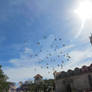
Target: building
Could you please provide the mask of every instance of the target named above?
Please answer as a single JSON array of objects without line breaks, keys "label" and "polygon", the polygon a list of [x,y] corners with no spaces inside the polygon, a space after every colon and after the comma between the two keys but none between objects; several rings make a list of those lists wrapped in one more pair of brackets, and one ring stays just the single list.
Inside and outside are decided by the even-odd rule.
[{"label": "building", "polygon": [[15,83],[10,83],[9,86],[9,91],[7,92],[16,92],[16,87]]},{"label": "building", "polygon": [[30,90],[30,85],[28,84],[23,84],[18,88],[17,87],[16,92],[29,92]]},{"label": "building", "polygon": [[34,83],[37,84],[41,84],[39,83],[43,82],[43,78],[40,74],[36,74],[38,75],[34,76]]},{"label": "building", "polygon": [[88,66],[84,66],[81,68],[76,68],[73,70],[69,70],[66,72],[64,71],[60,72],[56,72],[54,73],[56,88],[56,92],[84,92],[86,90],[92,90],[92,63],[91,65],[87,67]]},{"label": "building", "polygon": [[55,89],[54,90],[55,86],[54,79],[44,80],[43,81],[43,77],[39,74],[38,73],[35,77],[34,75],[34,82],[30,81],[25,81],[24,83],[20,82],[18,83],[20,84],[18,88],[17,87],[16,92],[56,92],[54,91]]}]

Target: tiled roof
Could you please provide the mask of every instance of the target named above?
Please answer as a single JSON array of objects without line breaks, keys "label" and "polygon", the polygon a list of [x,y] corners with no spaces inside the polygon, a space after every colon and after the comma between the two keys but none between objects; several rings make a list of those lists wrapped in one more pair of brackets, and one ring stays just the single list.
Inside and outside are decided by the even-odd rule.
[{"label": "tiled roof", "polygon": [[80,74],[92,72],[92,64],[89,66],[84,66],[80,68],[76,68],[73,70],[68,70],[67,72],[61,71],[63,72],[55,72],[55,75],[56,79],[63,78],[71,76],[80,75]]}]

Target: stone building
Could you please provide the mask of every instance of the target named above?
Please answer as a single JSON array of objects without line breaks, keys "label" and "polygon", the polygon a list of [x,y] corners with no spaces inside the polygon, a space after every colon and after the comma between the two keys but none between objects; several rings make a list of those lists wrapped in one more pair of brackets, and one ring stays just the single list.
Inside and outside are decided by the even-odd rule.
[{"label": "stone building", "polygon": [[55,72],[54,74],[56,86],[56,92],[84,92],[86,90],[92,90],[92,63],[91,65],[87,67],[88,66],[84,66],[81,68],[76,68],[73,70],[68,70],[66,73],[65,71],[59,72]]},{"label": "stone building", "polygon": [[52,79],[44,80],[42,76],[40,74],[36,74],[38,75],[34,76],[34,82],[30,81],[25,81],[24,83],[20,82],[19,81],[19,86],[16,90],[16,92],[54,92],[55,88],[54,90],[55,86],[54,79]]},{"label": "stone building", "polygon": [[34,83],[39,84],[42,82],[43,82],[43,78],[40,74],[36,74],[38,75],[34,76]]}]

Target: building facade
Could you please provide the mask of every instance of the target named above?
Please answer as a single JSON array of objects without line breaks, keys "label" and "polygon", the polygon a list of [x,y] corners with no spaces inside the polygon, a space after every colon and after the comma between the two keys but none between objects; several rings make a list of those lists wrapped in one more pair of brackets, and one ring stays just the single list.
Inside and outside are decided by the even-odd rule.
[{"label": "building facade", "polygon": [[86,90],[92,90],[92,63],[89,67],[85,66],[83,66],[83,67],[79,69],[80,68],[76,68],[72,71],[73,70],[68,70],[67,72],[61,71],[63,72],[57,72],[59,73],[55,72],[54,74],[55,78],[56,89],[56,92],[84,92]]},{"label": "building facade", "polygon": [[34,83],[37,84],[41,84],[39,83],[43,82],[43,78],[40,74],[36,74],[38,75],[34,76]]}]

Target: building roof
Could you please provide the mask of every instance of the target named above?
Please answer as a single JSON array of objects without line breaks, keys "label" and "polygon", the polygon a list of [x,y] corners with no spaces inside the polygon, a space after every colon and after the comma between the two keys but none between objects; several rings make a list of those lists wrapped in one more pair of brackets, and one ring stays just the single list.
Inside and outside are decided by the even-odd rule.
[{"label": "building roof", "polygon": [[34,76],[34,78],[43,78],[40,74],[36,74],[38,75]]},{"label": "building roof", "polygon": [[63,72],[55,72],[55,77],[56,79],[63,78],[71,76],[80,75],[80,74],[92,72],[92,64],[89,66],[84,66],[80,68],[76,68],[73,70],[68,70],[67,72],[61,71]]}]

